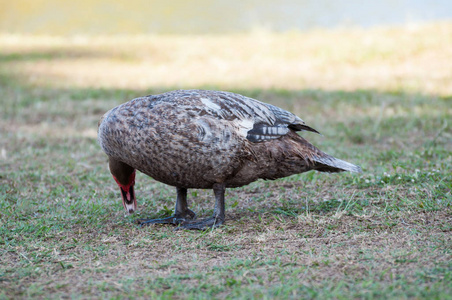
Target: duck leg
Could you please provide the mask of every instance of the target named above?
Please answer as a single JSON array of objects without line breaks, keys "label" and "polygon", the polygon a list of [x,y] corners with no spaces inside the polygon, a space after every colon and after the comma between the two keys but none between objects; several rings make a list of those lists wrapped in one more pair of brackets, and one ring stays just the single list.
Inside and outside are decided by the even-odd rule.
[{"label": "duck leg", "polygon": [[222,182],[217,184],[214,184],[213,189],[215,196],[215,204],[214,213],[212,217],[200,220],[195,220],[183,221],[176,229],[188,229],[205,230],[205,229],[218,227],[225,222],[225,200],[224,196],[225,192],[225,186]]},{"label": "duck leg", "polygon": [[175,210],[174,215],[165,218],[157,219],[138,219],[136,222],[142,226],[152,224],[172,224],[177,225],[187,220],[193,220],[196,218],[196,214],[188,208],[187,199],[187,188],[177,188],[177,196]]}]

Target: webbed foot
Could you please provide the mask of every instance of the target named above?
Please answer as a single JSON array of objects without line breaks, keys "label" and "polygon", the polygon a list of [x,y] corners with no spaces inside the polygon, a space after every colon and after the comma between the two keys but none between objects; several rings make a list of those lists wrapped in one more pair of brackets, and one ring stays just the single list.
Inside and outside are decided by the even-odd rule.
[{"label": "webbed foot", "polygon": [[181,222],[178,227],[175,228],[175,230],[187,229],[192,230],[206,230],[212,228],[216,228],[223,224],[224,222],[224,218],[222,219],[218,217],[217,218],[213,216],[213,217],[208,218],[200,220],[195,220],[189,221],[191,220]]},{"label": "webbed foot", "polygon": [[157,219],[137,219],[136,222],[142,227],[146,225],[155,224],[169,224],[178,225],[182,223],[196,219],[196,213],[195,213],[189,209],[188,209],[181,213],[177,213],[169,217]]}]

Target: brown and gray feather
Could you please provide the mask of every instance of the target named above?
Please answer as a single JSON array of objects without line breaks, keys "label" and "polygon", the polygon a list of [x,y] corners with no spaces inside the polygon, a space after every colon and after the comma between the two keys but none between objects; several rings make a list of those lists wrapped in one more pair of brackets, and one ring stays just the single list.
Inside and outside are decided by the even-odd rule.
[{"label": "brown and gray feather", "polygon": [[295,132],[303,130],[317,132],[296,115],[275,106],[244,96],[228,92],[197,90],[179,90],[157,95],[152,95],[135,99],[114,108],[106,113],[99,122],[98,137],[99,143],[108,156],[125,163],[162,182],[173,186],[187,188],[211,188],[216,183],[225,183],[227,187],[239,187],[259,179],[275,179],[312,170],[327,172],[361,171],[359,167],[326,154],[309,143]]}]

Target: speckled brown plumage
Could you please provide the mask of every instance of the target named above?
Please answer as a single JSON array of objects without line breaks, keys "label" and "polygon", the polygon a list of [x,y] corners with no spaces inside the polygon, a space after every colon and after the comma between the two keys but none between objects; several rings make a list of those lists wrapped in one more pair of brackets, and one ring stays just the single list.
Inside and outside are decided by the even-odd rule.
[{"label": "speckled brown plumage", "polygon": [[[360,172],[359,167],[325,154],[296,133],[301,130],[317,131],[306,125],[300,118],[289,112],[274,106],[237,94],[226,92],[199,90],[178,90],[158,95],[154,95],[138,98],[114,108],[105,114],[99,123],[98,136],[99,143],[112,162],[117,161],[140,171],[161,182],[183,189],[192,188],[239,187],[250,183],[258,179],[275,179],[312,170],[331,172],[349,171]],[[116,178],[125,176],[119,171],[111,171]],[[125,184],[126,179],[121,180]]]}]

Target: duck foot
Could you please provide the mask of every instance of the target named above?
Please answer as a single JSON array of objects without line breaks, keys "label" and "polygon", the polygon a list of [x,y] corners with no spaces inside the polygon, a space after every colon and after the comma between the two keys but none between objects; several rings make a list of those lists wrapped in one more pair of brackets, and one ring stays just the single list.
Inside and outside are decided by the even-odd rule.
[{"label": "duck foot", "polygon": [[178,225],[185,222],[196,219],[196,213],[195,213],[189,209],[188,209],[182,213],[177,213],[169,217],[157,219],[139,219],[135,221],[142,227],[146,225],[155,224],[169,224]]},{"label": "duck foot", "polygon": [[224,218],[222,219],[214,216],[212,217],[201,220],[185,221],[180,223],[179,225],[175,230],[187,229],[192,230],[206,230],[210,228],[216,228],[223,224],[224,222]]},{"label": "duck foot", "polygon": [[213,189],[215,196],[215,200],[216,198],[215,204],[214,213],[212,217],[206,219],[193,221],[185,221],[181,223],[175,230],[186,229],[201,230],[205,230],[210,228],[214,228],[218,227],[224,223],[225,219],[225,206],[224,199],[225,187],[224,183],[218,183],[213,185]]}]

